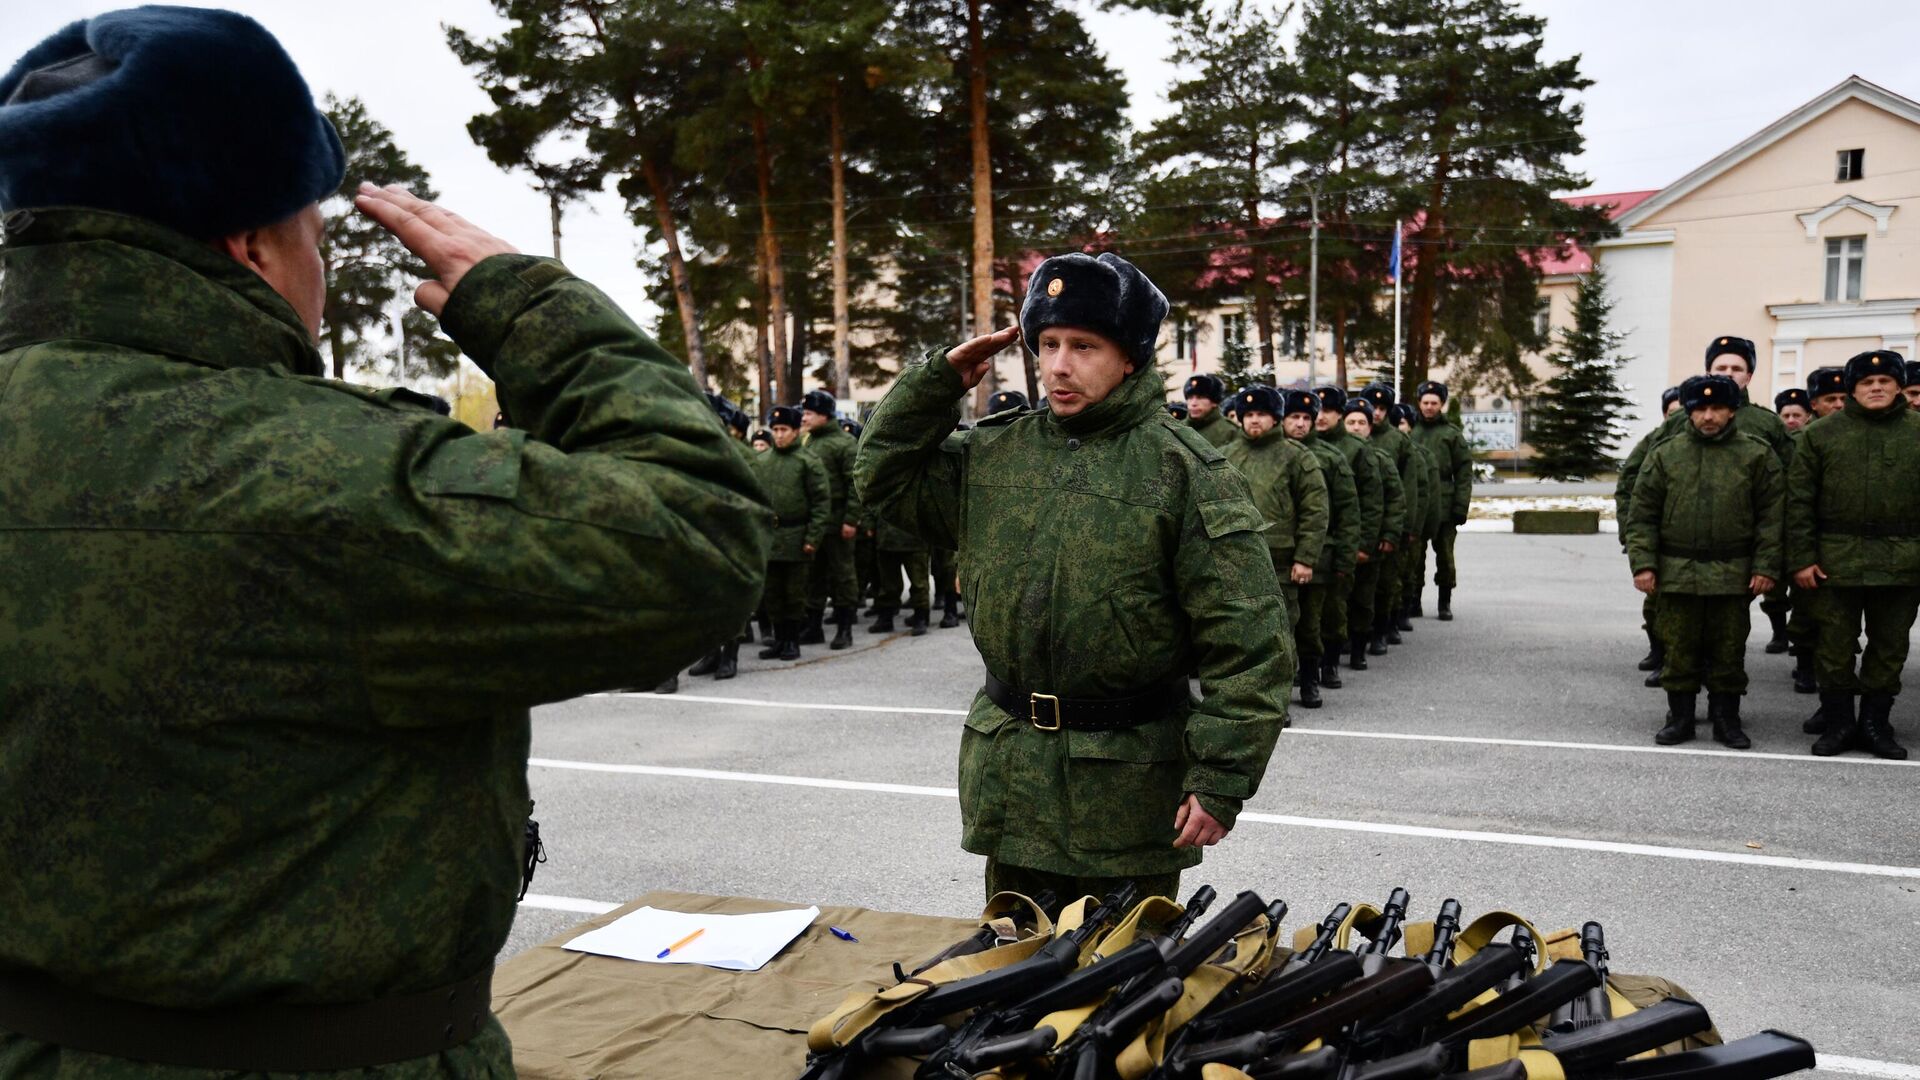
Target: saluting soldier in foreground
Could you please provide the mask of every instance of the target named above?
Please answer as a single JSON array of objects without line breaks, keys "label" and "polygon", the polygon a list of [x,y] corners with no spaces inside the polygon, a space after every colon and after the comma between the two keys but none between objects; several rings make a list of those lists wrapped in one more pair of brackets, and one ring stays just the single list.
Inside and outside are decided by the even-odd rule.
[{"label": "saluting soldier in foreground", "polygon": [[[1435,564],[1433,581],[1438,591],[1436,617],[1442,621],[1452,620],[1451,597],[1457,583],[1455,549],[1458,528],[1466,523],[1471,505],[1474,461],[1463,432],[1445,414],[1450,391],[1444,383],[1429,381],[1420,384],[1416,391],[1419,416],[1410,437],[1434,456],[1439,472],[1441,503],[1441,521],[1431,543]],[[1418,557],[1420,580],[1413,596],[1412,615],[1422,616],[1421,595],[1424,589],[1426,556],[1424,548]]]},{"label": "saluting soldier in foreground", "polygon": [[[959,782],[965,849],[986,856],[986,891],[1054,892],[1062,904],[1132,877],[1147,894],[1177,895],[1179,872],[1229,832],[1244,801],[1256,792],[1284,718],[1294,664],[1279,589],[1246,482],[1205,438],[1167,416],[1152,351],[1168,302],[1144,274],[1114,254],[1049,258],[1034,271],[1020,324],[908,366],[869,423],[858,464],[863,499],[935,544],[957,546],[972,633],[987,668],[987,685],[972,702],[961,744]],[[1049,407],[949,440],[964,395],[1023,330],[1037,355]],[[1200,677],[1201,700],[1189,696],[1188,672]]]},{"label": "saluting soldier in foreground", "polygon": [[1632,515],[1626,526],[1628,554],[1636,588],[1649,595],[1658,591],[1657,618],[1667,654],[1661,682],[1670,702],[1666,722],[1654,737],[1657,744],[1673,745],[1693,739],[1699,690],[1706,686],[1713,737],[1733,750],[1752,745],[1742,728],[1739,703],[1748,683],[1744,665],[1751,598],[1765,594],[1782,575],[1783,471],[1766,443],[1733,430],[1732,422],[1741,394],[1733,380],[1720,375],[1694,376],[1682,384],[1681,395],[1690,423],[1685,436],[1668,440],[1650,454],[1636,486]]},{"label": "saluting soldier in foreground", "polygon": [[[1892,351],[1876,350],[1851,357],[1843,372],[1850,397],[1842,410],[1808,425],[1797,438],[1788,484],[1786,545],[1797,593],[1811,614],[1816,637],[1815,662],[1825,728],[1811,748],[1815,755],[1833,756],[1858,746],[1884,758],[1905,759],[1906,751],[1896,740],[1890,719],[1920,602],[1920,488],[1911,479],[1920,473],[1920,419],[1903,398],[1904,358]],[[1854,654],[1864,624],[1866,642],[1856,672]]]},{"label": "saluting soldier in foreground", "polygon": [[593,286],[400,189],[358,188],[356,208],[397,235],[433,275],[414,296],[494,383],[511,427],[480,433],[398,396],[327,380],[315,343],[326,296],[321,202],[342,188],[342,146],[288,56],[261,25],[231,12],[148,6],[78,21],[38,44],[0,80],[0,277],[0,792],[0,848],[0,1070],[31,1076],[203,1078],[308,1071],[404,1078],[511,1076],[510,1041],[488,1010],[492,964],[512,925],[523,874],[530,705],[659,680],[739,630],[760,587],[772,525],[759,485],[687,371]]}]

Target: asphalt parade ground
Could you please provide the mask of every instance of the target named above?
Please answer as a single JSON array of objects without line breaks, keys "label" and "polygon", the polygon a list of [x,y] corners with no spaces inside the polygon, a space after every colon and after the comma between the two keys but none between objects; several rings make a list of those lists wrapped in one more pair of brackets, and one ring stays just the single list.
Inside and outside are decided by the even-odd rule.
[{"label": "asphalt parade ground", "polygon": [[[1730,1040],[1770,1026],[1810,1039],[1821,1052],[1821,1074],[1920,1079],[1920,761],[1888,763],[1858,753],[1816,760],[1799,728],[1816,699],[1791,692],[1788,657],[1764,655],[1765,620],[1755,607],[1744,718],[1755,748],[1728,752],[1706,739],[1672,750],[1652,745],[1665,697],[1641,685],[1639,604],[1614,535],[1549,537],[1475,533],[1461,535],[1454,622],[1419,619],[1403,646],[1346,679],[1319,711],[1295,709],[1264,780],[1233,833],[1183,878],[1183,892],[1211,882],[1226,896],[1246,887],[1290,902],[1288,928],[1317,920],[1339,900],[1381,902],[1396,884],[1412,892],[1411,918],[1429,918],[1450,895],[1472,915],[1504,907],[1549,930],[1602,920],[1616,971],[1667,976],[1699,996]],[[961,719],[983,668],[965,627],[916,638],[865,634],[845,653],[808,646],[799,664],[756,661],[744,646],[741,676],[728,682],[683,678],[680,695],[593,695],[535,711],[530,782],[548,852],[501,959],[656,887],[967,917],[982,904],[982,859],[961,851],[954,783]],[[1893,719],[1908,746],[1920,750],[1920,692],[1899,701]]]}]

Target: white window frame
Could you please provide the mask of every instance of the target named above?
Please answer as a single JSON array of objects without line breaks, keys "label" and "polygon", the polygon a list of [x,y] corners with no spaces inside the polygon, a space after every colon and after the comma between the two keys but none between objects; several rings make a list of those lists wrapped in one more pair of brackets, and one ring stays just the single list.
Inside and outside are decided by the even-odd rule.
[{"label": "white window frame", "polygon": [[[1861,179],[1864,174],[1864,148],[1853,148],[1836,151],[1836,182],[1846,183]],[[1854,155],[1858,155],[1857,163]]]},{"label": "white window frame", "polygon": [[1867,238],[1863,235],[1828,237],[1824,246],[1822,295],[1825,303],[1858,303],[1864,298],[1864,268]]}]

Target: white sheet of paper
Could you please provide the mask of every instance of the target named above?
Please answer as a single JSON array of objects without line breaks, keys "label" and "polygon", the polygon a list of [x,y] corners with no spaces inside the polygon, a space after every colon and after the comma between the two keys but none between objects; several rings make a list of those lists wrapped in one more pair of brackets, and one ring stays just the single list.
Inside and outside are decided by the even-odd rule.
[{"label": "white sheet of paper", "polygon": [[[607,925],[576,937],[564,945],[566,949],[651,963],[704,965],[728,970],[757,971],[813,923],[820,913],[817,907],[754,914],[726,915],[677,912],[646,906],[629,913]],[[658,953],[698,930],[704,931],[698,938],[661,959]]]}]

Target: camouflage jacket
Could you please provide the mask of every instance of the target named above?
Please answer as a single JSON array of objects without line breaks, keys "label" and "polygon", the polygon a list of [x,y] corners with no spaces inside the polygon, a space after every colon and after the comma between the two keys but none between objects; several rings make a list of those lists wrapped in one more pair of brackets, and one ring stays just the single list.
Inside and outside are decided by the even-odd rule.
[{"label": "camouflage jacket", "polygon": [[[100,995],[168,1007],[354,1002],[439,987],[492,962],[514,921],[528,799],[529,706],[598,690],[654,683],[740,628],[762,580],[771,522],[759,486],[687,372],[601,294],[549,259],[497,255],[466,274],[444,312],[448,333],[491,376],[517,429],[486,432],[319,375],[323,365],[293,309],[257,275],[203,243],[132,218],[84,210],[15,212],[0,251],[0,675],[0,846],[0,967],[42,972]],[[0,1035],[0,1070],[16,1075],[154,1075],[153,1070]],[[447,1053],[353,1074],[392,1077],[510,1074],[505,1035],[497,1026]]]},{"label": "camouflage jacket", "polygon": [[1637,442],[1624,461],[1617,475],[1615,496],[1616,518],[1620,531],[1620,542],[1624,548],[1626,531],[1625,526],[1631,515],[1631,503],[1634,486],[1648,456],[1661,440],[1662,429],[1656,428],[1645,435]]},{"label": "camouflage jacket", "polygon": [[1264,537],[1278,573],[1286,573],[1290,563],[1297,562],[1311,567],[1317,565],[1328,534],[1328,493],[1317,456],[1276,429],[1256,441],[1242,434],[1226,447],[1225,456],[1247,479],[1254,504],[1268,524]]},{"label": "camouflage jacket", "polygon": [[1415,443],[1425,448],[1433,455],[1438,469],[1442,524],[1461,524],[1466,520],[1471,504],[1473,476],[1473,456],[1462,430],[1443,416],[1430,421],[1422,417],[1416,418],[1410,438]]},{"label": "camouflage jacket", "polygon": [[1872,413],[1850,397],[1844,409],[1809,424],[1797,435],[1788,476],[1786,522],[1787,571],[1794,572],[1817,563],[1828,576],[1828,584],[1843,586],[1920,586],[1920,485],[1913,480],[1920,472],[1920,416],[1899,400],[1889,409]]},{"label": "camouflage jacket", "polygon": [[1392,543],[1397,547],[1404,546],[1408,520],[1408,510],[1405,486],[1390,449],[1375,440],[1364,444],[1375,461],[1382,494],[1382,515],[1379,541]]},{"label": "camouflage jacket", "polygon": [[1240,433],[1236,425],[1226,418],[1217,405],[1205,419],[1187,421],[1188,426],[1203,437],[1209,444],[1217,449],[1222,449],[1233,441]]},{"label": "camouflage jacket", "polygon": [[1438,535],[1444,512],[1444,498],[1440,478],[1440,467],[1432,452],[1417,442],[1411,443],[1421,476],[1421,509],[1418,527],[1410,529],[1420,540],[1430,540]]},{"label": "camouflage jacket", "polygon": [[786,448],[776,447],[755,456],[756,473],[776,515],[774,536],[770,562],[805,562],[811,557],[804,550],[807,545],[819,550],[832,523],[830,489],[826,469],[814,455],[803,450],[797,440]]},{"label": "camouflage jacket", "polygon": [[1388,537],[1398,546],[1404,546],[1404,534],[1417,534],[1423,513],[1420,489],[1422,485],[1411,439],[1392,424],[1383,422],[1376,425],[1371,441],[1374,446],[1386,453],[1398,478],[1401,491],[1402,507],[1399,531],[1388,531]]},{"label": "camouflage jacket", "polygon": [[1199,850],[1172,848],[1174,814],[1185,793],[1195,793],[1209,812],[1228,825],[1258,788],[1283,720],[1294,661],[1278,584],[1246,482],[1203,437],[1165,413],[1154,373],[1131,376],[1106,399],[1067,419],[1042,410],[950,438],[964,392],[960,377],[937,351],[905,369],[864,431],[857,474],[865,501],[938,547],[957,547],[969,627],[987,670],[1010,685],[1068,698],[1101,699],[1130,696],[1198,671],[1202,700],[1159,721],[1114,731],[1046,731],[976,695],[963,732],[959,781],[965,849],[1024,867],[1089,876],[1163,873],[1199,863]]},{"label": "camouflage jacket", "polygon": [[1354,477],[1358,507],[1355,551],[1373,555],[1384,532],[1386,489],[1381,476],[1383,470],[1379,456],[1372,452],[1369,443],[1351,434],[1338,422],[1330,428],[1316,433],[1316,437],[1344,456]]},{"label": "camouflage jacket", "polygon": [[1632,571],[1654,570],[1660,592],[1699,595],[1733,595],[1747,592],[1751,576],[1758,574],[1779,580],[1783,574],[1782,540],[1784,482],[1779,460],[1763,440],[1736,432],[1731,426],[1711,438],[1689,425],[1684,435],[1663,442],[1649,454],[1637,482],[1631,517],[1625,526],[1626,545]]},{"label": "camouflage jacket", "polygon": [[1330,584],[1336,574],[1350,574],[1355,567],[1360,525],[1360,503],[1353,472],[1345,457],[1316,433],[1310,433],[1300,442],[1319,457],[1329,496],[1329,523],[1326,543],[1316,567],[1315,584]]},{"label": "camouflage jacket", "polygon": [[1405,532],[1399,542],[1401,546],[1408,546],[1424,535],[1430,500],[1432,496],[1428,459],[1409,439],[1406,443],[1408,460],[1402,475]]},{"label": "camouflage jacket", "polygon": [[830,528],[837,532],[841,525],[859,523],[865,514],[856,489],[853,471],[858,442],[834,421],[805,435],[803,445],[823,466],[831,488]]}]

